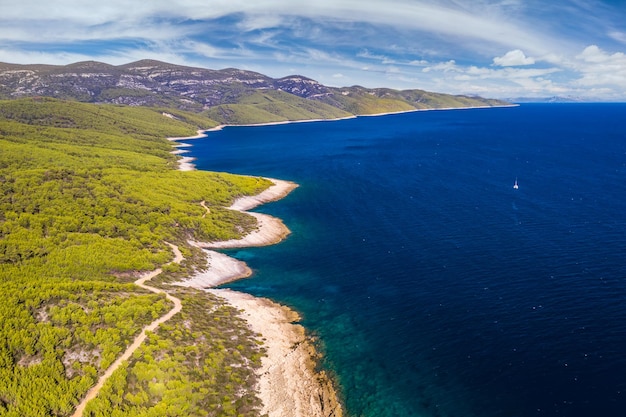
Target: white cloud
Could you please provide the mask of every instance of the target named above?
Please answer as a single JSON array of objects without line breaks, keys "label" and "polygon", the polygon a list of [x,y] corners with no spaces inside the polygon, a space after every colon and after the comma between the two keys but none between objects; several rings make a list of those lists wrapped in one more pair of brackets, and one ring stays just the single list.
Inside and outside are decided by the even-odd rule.
[{"label": "white cloud", "polygon": [[613,96],[620,95],[623,97],[626,92],[626,53],[618,52],[612,54],[608,53],[601,49],[596,45],[590,45],[584,49],[582,53],[576,56],[577,61],[574,65],[581,76],[576,82],[577,85],[589,87],[606,86],[613,86],[612,93]]},{"label": "white cloud", "polygon": [[427,67],[425,72],[429,73],[428,78],[419,80],[415,78],[415,82],[430,83],[423,88],[454,94],[477,94],[489,97],[497,97],[506,98],[522,96],[531,96],[536,97],[567,94],[572,91],[571,87],[552,80],[554,74],[561,73],[562,69],[556,67],[548,68],[526,68],[482,66],[474,65],[463,65],[452,61],[448,61]]},{"label": "white cloud", "polygon": [[558,66],[566,66],[568,62],[570,59],[562,55],[554,53],[549,53],[538,58],[537,60]]},{"label": "white cloud", "polygon": [[493,58],[493,64],[500,66],[522,66],[535,64],[535,59],[531,57],[526,57],[523,51],[519,49],[515,49],[508,52],[502,57],[497,57]]},{"label": "white cloud", "polygon": [[611,55],[602,50],[596,45],[590,45],[584,49],[582,53],[575,57],[584,60],[585,62],[594,63],[613,63],[619,65],[623,65],[626,61],[626,56],[624,53],[618,52]]},{"label": "white cloud", "polygon": [[448,60],[450,61],[440,63],[426,67],[421,71],[425,73],[426,73],[434,71],[440,71],[445,73],[448,72],[458,72],[459,70],[456,64],[455,60]]}]

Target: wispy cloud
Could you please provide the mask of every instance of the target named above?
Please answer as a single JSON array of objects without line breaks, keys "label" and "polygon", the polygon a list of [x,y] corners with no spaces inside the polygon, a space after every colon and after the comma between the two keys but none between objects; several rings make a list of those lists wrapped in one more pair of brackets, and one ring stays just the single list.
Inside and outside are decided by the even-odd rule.
[{"label": "wispy cloud", "polygon": [[425,67],[422,72],[426,73],[436,71],[440,71],[445,73],[452,72],[460,72],[459,68],[454,60],[448,60],[450,61],[438,63],[430,66]]},{"label": "wispy cloud", "polygon": [[626,54],[621,52],[609,53],[601,49],[595,45],[590,45],[582,51],[582,53],[576,56],[577,60],[576,64],[578,72],[582,75],[575,82],[576,85],[584,87],[592,87],[594,88],[603,87],[604,91],[611,90],[604,94],[611,95],[616,98],[622,97],[626,97]]},{"label": "wispy cloud", "polygon": [[614,30],[616,31],[612,31],[608,32],[608,36],[617,41],[621,43],[626,44],[626,32],[620,31]]},{"label": "wispy cloud", "polygon": [[154,58],[182,64],[216,67],[236,66],[278,76],[299,72],[329,83],[341,82],[400,88],[432,88],[451,93],[477,93],[499,97],[550,94],[601,94],[608,99],[626,99],[623,52],[626,48],[625,9],[608,0],[419,0],[320,0],[313,2],[302,0],[213,1],[209,4],[195,0],[135,2],[130,8],[126,0],[111,0],[96,3],[79,0],[54,0],[54,7],[39,0],[23,0],[1,10],[0,19],[0,60],[9,62],[65,64],[81,60],[94,59],[116,64],[143,58]]}]

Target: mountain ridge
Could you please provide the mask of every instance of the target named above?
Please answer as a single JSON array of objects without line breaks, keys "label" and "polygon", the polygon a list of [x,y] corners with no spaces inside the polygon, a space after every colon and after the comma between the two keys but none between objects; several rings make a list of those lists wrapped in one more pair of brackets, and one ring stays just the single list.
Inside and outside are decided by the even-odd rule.
[{"label": "mountain ridge", "polygon": [[0,99],[42,96],[93,103],[102,103],[169,108],[201,113],[220,123],[226,124],[270,122],[321,118],[325,119],[361,115],[435,108],[474,107],[500,106],[510,104],[504,101],[457,95],[452,95],[416,90],[396,90],[387,88],[343,87],[329,87],[303,75],[289,75],[277,79],[256,72],[233,68],[218,70],[180,65],[149,59],[145,59],[117,66],[95,61],[83,61],[65,65],[37,64],[33,65],[0,63]]}]

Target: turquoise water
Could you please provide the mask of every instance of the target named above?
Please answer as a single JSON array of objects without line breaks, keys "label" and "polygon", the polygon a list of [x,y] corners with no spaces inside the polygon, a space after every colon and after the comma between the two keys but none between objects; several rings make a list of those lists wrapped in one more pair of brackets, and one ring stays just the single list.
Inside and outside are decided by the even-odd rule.
[{"label": "turquoise water", "polygon": [[[295,181],[301,186],[285,199],[257,209],[282,218],[294,233],[283,243],[270,247],[229,251],[233,256],[246,261],[255,272],[254,277],[228,285],[233,288],[277,300],[303,313],[303,323],[318,339],[325,356],[323,366],[335,374],[350,416],[626,416],[626,207],[626,110],[625,104],[529,105],[509,108],[422,112],[336,121],[256,127],[229,127],[192,142],[198,169],[267,176]],[[517,177],[520,189],[512,188]]]}]

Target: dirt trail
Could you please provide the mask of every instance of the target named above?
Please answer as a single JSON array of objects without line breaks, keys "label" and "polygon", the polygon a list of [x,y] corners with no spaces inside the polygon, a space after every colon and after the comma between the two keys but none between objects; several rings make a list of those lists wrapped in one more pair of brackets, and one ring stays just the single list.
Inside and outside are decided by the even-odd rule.
[{"label": "dirt trail", "polygon": [[[155,277],[161,273],[163,269],[159,268],[155,270],[145,274],[134,282],[140,287],[159,294],[164,293],[167,299],[173,302],[174,306],[168,313],[143,328],[141,332],[127,348],[120,357],[116,359],[99,379],[97,383],[89,390],[72,415],[72,417],[82,417],[85,407],[89,401],[95,398],[107,380],[119,367],[124,361],[128,360],[131,356],[147,337],[147,332],[152,332],[161,324],[167,321],[176,314],[181,311],[182,307],[181,301],[177,298],[162,290],[145,284],[145,282]],[[173,250],[175,257],[170,263],[179,263],[184,259],[178,247],[175,245],[167,243]]]},{"label": "dirt trail", "polygon": [[206,205],[205,200],[203,200],[199,203],[206,211],[205,215],[204,213],[202,217],[203,218],[205,218],[207,214],[210,214],[210,210],[208,206]]}]

